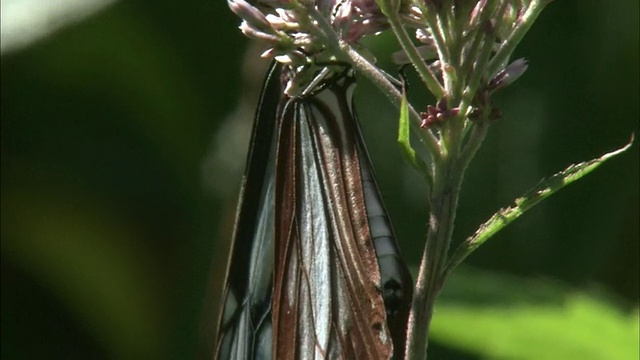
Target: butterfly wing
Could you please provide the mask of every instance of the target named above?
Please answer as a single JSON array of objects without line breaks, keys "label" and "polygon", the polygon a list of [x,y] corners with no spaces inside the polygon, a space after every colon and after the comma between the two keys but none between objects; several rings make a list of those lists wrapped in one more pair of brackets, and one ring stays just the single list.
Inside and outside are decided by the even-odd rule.
[{"label": "butterfly wing", "polygon": [[[391,228],[375,184],[352,105],[352,94],[355,83],[351,75],[343,75],[305,98],[288,100],[281,109],[276,165],[276,251],[273,308],[275,357],[279,359],[317,359],[321,358],[372,359],[392,358],[394,341],[398,355],[402,353],[411,287],[410,276],[399,256]],[[400,324],[392,333],[387,325],[387,314]],[[387,265],[380,267],[379,258]]]},{"label": "butterfly wing", "polygon": [[223,298],[222,314],[219,322],[216,359],[269,359],[272,355],[272,336],[271,305],[274,252],[274,171],[275,145],[274,141],[277,111],[283,89],[280,79],[281,66],[274,62],[270,68],[263,87],[257,112],[255,117],[250,146],[239,199],[231,252]]}]

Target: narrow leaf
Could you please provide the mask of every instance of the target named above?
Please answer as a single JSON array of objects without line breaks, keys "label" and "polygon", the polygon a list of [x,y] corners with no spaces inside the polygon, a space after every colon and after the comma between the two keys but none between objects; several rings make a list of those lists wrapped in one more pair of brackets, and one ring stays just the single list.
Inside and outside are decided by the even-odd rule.
[{"label": "narrow leaf", "polygon": [[401,102],[399,123],[398,142],[401,148],[401,151],[405,159],[408,163],[428,180],[429,178],[429,172],[425,163],[417,154],[410,144],[410,129],[408,103],[405,92],[403,90],[402,102]]},{"label": "narrow leaf", "polygon": [[450,259],[443,273],[443,279],[458,265],[475,250],[486,241],[506,226],[519,217],[526,211],[530,209],[554,193],[591,172],[599,166],[605,161],[626,151],[633,144],[633,136],[629,143],[617,150],[605,154],[589,161],[571,165],[566,169],[548,178],[544,179],[532,189],[519,198],[515,200],[515,205],[501,210],[495,214],[487,221],[479,227],[477,231],[460,245]]}]

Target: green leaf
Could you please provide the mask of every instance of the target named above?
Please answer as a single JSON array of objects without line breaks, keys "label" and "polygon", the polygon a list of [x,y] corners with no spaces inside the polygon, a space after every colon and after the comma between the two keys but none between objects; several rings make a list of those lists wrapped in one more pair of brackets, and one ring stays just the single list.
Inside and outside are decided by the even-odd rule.
[{"label": "green leaf", "polygon": [[633,144],[633,136],[629,143],[617,150],[605,154],[589,161],[571,165],[566,169],[548,178],[544,179],[521,197],[515,200],[515,205],[501,210],[495,214],[487,221],[479,227],[473,235],[465,240],[456,250],[448,262],[444,272],[445,277],[470,254],[486,241],[509,224],[518,218],[525,212],[533,207],[554,193],[591,172],[607,160],[627,150]]},{"label": "green leaf", "polygon": [[638,333],[639,320],[637,308],[632,311],[622,309],[605,296],[591,294],[561,285],[554,281],[539,279],[526,279],[475,270],[471,271],[463,269],[451,277],[437,303],[430,339],[435,342],[450,347],[460,349],[484,359],[587,359],[614,359],[627,360],[638,359]]},{"label": "green leaf", "polygon": [[403,90],[402,103],[401,101],[399,124],[398,140],[403,156],[408,163],[428,180],[430,179],[428,169],[425,163],[415,152],[410,143],[410,129],[408,103],[405,92]]}]

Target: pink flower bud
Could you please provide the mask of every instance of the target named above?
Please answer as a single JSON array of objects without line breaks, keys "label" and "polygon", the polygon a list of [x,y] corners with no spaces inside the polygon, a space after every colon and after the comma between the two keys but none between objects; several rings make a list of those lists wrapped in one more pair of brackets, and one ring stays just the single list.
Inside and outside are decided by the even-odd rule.
[{"label": "pink flower bud", "polygon": [[232,12],[242,19],[250,26],[258,31],[268,33],[273,33],[275,32],[271,25],[263,13],[259,10],[247,2],[243,0],[229,0],[228,5]]},{"label": "pink flower bud", "polygon": [[494,91],[503,88],[511,84],[515,81],[527,70],[528,66],[526,59],[522,58],[516,60],[500,71],[491,79],[487,85],[487,90]]}]

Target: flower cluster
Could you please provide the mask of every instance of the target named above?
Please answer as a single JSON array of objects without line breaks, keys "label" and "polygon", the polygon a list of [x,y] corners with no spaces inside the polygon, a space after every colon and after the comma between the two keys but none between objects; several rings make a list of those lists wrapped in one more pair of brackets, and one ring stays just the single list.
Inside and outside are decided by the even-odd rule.
[{"label": "flower cluster", "polygon": [[251,4],[244,0],[228,0],[230,9],[243,20],[239,27],[246,36],[267,43],[269,47],[261,56],[265,58],[272,58],[281,63],[287,65],[289,78],[284,92],[291,96],[299,95],[312,84],[319,70],[328,64],[349,62],[341,55],[339,49],[344,46],[353,46],[365,35],[376,33],[386,28],[386,20],[373,0],[260,0]]},{"label": "flower cluster", "polygon": [[[358,43],[364,36],[377,33],[391,27],[403,49],[392,55],[396,64],[412,64],[431,93],[435,95],[438,105],[428,107],[422,117],[412,109],[414,120],[421,121],[421,127],[428,128],[435,124],[444,124],[447,118],[475,120],[495,113],[488,97],[496,90],[506,87],[518,78],[527,68],[525,60],[518,60],[508,67],[509,57],[539,11],[549,0],[282,0],[228,0],[231,10],[243,20],[240,28],[246,36],[268,43],[269,48],[261,55],[287,65],[291,75],[285,91],[290,95],[298,94],[311,84],[318,70],[327,64],[349,64],[371,79],[398,102],[397,93],[382,71],[357,59],[363,49]],[[407,33],[408,28],[416,33],[413,41]],[[448,103],[446,109],[439,106]]]},{"label": "flower cluster", "polygon": [[336,41],[343,41],[349,44],[354,44],[364,36],[379,32],[386,27],[385,18],[373,0],[320,0],[316,1],[300,0],[261,0],[253,5],[244,0],[228,0],[230,9],[243,20],[240,26],[241,31],[248,37],[268,43],[270,47],[262,56],[266,58],[273,58],[282,63],[293,66],[299,66],[307,64],[311,59],[317,60],[327,48],[328,44]]},{"label": "flower cluster", "polygon": [[[497,118],[500,111],[493,107],[489,98],[491,93],[509,85],[522,75],[527,67],[525,59],[517,60],[509,66],[505,66],[521,35],[524,16],[530,16],[531,0],[513,0],[443,1],[427,0],[422,2],[413,3],[403,15],[402,26],[415,28],[415,38],[419,42],[418,46],[406,42],[402,43],[403,50],[394,54],[393,59],[397,64],[413,63],[428,87],[439,101],[436,106],[429,105],[426,112],[421,114],[423,128],[438,124],[443,124],[447,118],[456,117],[461,110],[464,119],[475,121],[482,118]],[[441,106],[448,103],[452,105],[451,109]]]}]

